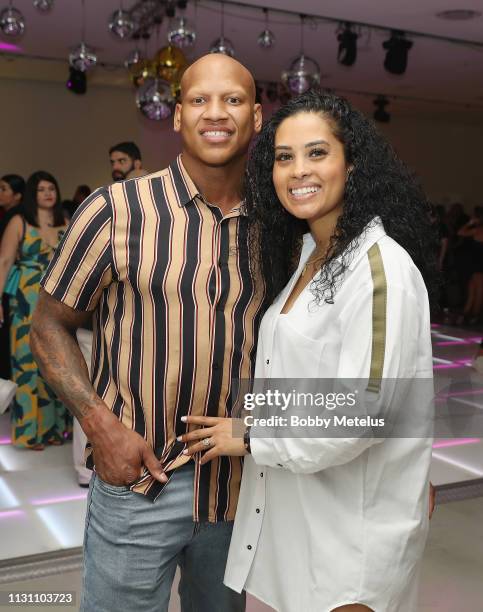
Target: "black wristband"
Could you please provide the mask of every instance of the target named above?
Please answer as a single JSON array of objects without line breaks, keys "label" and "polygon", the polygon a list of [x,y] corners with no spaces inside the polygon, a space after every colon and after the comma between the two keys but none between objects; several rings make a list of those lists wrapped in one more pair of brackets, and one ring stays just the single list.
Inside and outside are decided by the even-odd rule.
[{"label": "black wristband", "polygon": [[245,450],[250,454],[251,454],[250,437],[250,427],[247,427],[244,434],[243,439]]}]

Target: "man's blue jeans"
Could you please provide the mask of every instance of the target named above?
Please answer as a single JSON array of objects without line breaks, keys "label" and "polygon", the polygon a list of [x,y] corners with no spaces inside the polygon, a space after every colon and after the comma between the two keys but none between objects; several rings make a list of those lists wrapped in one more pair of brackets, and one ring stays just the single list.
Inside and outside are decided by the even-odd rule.
[{"label": "man's blue jeans", "polygon": [[238,594],[222,584],[233,523],[229,522],[195,524],[192,519],[194,466],[191,462],[175,472],[155,503],[127,488],[106,484],[96,475],[91,479],[88,501],[84,542],[84,566],[83,587],[80,612],[167,612],[171,588],[177,564],[182,569],[179,590],[182,612],[243,612],[245,608],[245,594]]}]

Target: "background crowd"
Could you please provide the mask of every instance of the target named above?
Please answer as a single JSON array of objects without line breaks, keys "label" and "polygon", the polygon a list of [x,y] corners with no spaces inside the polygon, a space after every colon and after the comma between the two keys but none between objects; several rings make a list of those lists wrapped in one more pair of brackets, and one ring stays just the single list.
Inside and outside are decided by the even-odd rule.
[{"label": "background crowd", "polygon": [[[17,447],[42,451],[46,445],[61,445],[72,436],[73,427],[72,416],[44,381],[34,360],[29,345],[29,335],[32,315],[37,302],[40,289],[40,281],[51,259],[77,208],[91,193],[90,187],[84,184],[78,186],[71,200],[62,200],[58,182],[52,174],[44,171],[35,171],[27,180],[16,174],[4,174],[0,180],[0,294],[2,298],[0,306],[0,384],[10,380],[17,384],[15,397],[10,406],[0,406],[0,413],[6,409],[10,410],[12,443]],[[116,181],[143,175],[140,150],[133,142],[124,142],[112,147],[109,152],[112,178]],[[81,455],[85,443],[82,439],[78,445]]]}]

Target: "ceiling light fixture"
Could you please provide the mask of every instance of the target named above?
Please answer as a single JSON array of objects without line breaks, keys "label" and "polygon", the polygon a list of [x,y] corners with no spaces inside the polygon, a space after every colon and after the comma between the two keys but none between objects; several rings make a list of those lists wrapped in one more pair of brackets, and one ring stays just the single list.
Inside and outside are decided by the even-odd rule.
[{"label": "ceiling light fixture", "polygon": [[354,32],[350,23],[346,22],[344,26],[340,26],[337,31],[337,40],[339,41],[338,54],[337,58],[339,63],[347,66],[351,66],[355,63],[357,56],[357,40],[359,36],[358,33]]},{"label": "ceiling light fixture", "polygon": [[403,74],[406,70],[407,66],[408,52],[413,45],[413,42],[406,39],[405,37],[405,33],[399,30],[392,30],[390,39],[386,40],[382,45],[387,52],[384,62],[384,66],[387,71],[393,74]]},{"label": "ceiling light fixture", "polygon": [[274,46],[275,41],[275,37],[273,33],[269,28],[268,15],[268,9],[264,7],[263,11],[265,16],[265,28],[258,37],[258,45],[262,48],[268,49]]},{"label": "ceiling light fixture", "polygon": [[453,10],[447,10],[436,13],[437,17],[442,19],[456,21],[461,21],[474,19],[480,17],[482,13],[474,10],[458,9]]},{"label": "ceiling light fixture", "polygon": [[229,39],[224,37],[224,3],[222,0],[221,5],[221,36],[212,44],[210,49],[210,53],[219,53],[230,56],[230,57],[234,57],[235,53],[234,48],[232,43]]},{"label": "ceiling light fixture", "polygon": [[389,113],[387,112],[386,107],[389,104],[389,100],[383,95],[378,95],[373,103],[377,107],[373,115],[374,120],[383,123],[388,123],[391,117]]},{"label": "ceiling light fixture", "polygon": [[320,68],[316,61],[306,56],[304,52],[304,24],[305,16],[300,14],[301,48],[301,53],[291,64],[289,70],[282,72],[282,82],[285,84],[292,94],[299,95],[304,93],[313,87],[319,85],[320,81]]}]

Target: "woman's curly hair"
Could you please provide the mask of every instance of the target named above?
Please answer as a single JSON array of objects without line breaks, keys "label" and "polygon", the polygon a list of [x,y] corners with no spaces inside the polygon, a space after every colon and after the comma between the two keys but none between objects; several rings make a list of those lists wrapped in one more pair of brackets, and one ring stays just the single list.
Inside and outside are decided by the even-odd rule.
[{"label": "woman's curly hair", "polygon": [[369,119],[350,105],[348,101],[331,93],[324,93],[312,90],[290,101],[276,112],[264,125],[250,155],[245,188],[245,210],[249,218],[251,255],[261,269],[268,300],[272,301],[287,283],[297,263],[303,234],[308,231],[308,223],[297,219],[285,210],[278,199],[272,179],[275,134],[279,125],[287,118],[302,112],[318,113],[329,122],[335,136],[343,145],[347,165],[352,167],[346,182],[342,212],[330,241],[328,258],[321,264],[321,274],[310,284],[316,303],[333,301],[338,285],[351,260],[351,256],[366,225],[376,216],[381,217],[386,233],[407,251],[422,274],[431,302],[435,304],[439,285],[439,275],[436,262],[437,237],[430,218],[430,205],[418,183]]}]

